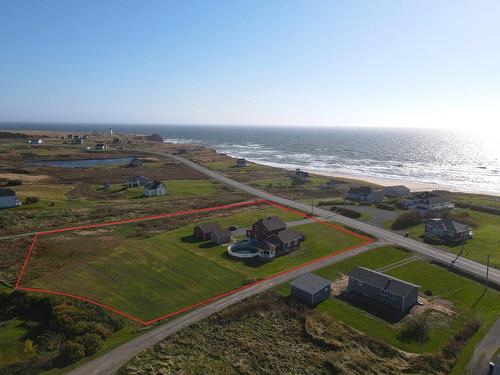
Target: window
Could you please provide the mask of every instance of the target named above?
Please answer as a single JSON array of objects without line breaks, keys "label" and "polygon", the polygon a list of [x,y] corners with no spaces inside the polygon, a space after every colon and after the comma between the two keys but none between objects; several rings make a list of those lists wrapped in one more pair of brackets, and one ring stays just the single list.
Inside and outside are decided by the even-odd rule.
[{"label": "window", "polygon": [[385,290],[381,290],[381,294],[384,296],[387,296],[388,294],[389,293]]},{"label": "window", "polygon": [[390,298],[396,300],[397,296],[396,294],[392,293],[390,293]]}]

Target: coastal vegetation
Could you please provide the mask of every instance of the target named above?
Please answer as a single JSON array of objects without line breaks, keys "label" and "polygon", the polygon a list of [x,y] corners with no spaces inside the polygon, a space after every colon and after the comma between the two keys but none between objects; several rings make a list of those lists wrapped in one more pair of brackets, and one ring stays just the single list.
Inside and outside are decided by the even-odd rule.
[{"label": "coastal vegetation", "polygon": [[0,288],[0,373],[11,374],[17,373],[33,374],[52,369],[64,367],[83,358],[94,354],[105,347],[107,340],[123,329],[131,332],[130,327],[126,321],[114,315],[110,315],[98,307],[74,300],[33,295],[29,295],[21,291],[13,291],[7,288]]}]

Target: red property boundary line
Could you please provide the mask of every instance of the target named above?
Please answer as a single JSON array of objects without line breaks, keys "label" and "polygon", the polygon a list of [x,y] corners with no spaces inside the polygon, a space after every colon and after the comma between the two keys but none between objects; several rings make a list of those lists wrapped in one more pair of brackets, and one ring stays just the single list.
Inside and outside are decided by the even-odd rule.
[{"label": "red property boundary line", "polygon": [[[262,199],[263,200],[248,201],[231,204],[192,210],[179,211],[173,213],[156,215],[152,216],[93,224],[35,232],[26,257],[16,283],[15,289],[24,291],[55,295],[71,298],[95,305],[145,326],[148,326],[190,310],[207,304],[240,291],[265,282],[272,279],[335,256],[344,253],[373,242],[373,239],[330,222],[323,221],[293,209]],[[63,292],[45,289],[25,287],[20,286],[23,276],[39,237],[44,235],[48,235],[57,233],[110,226],[114,226],[124,224],[192,214],[203,212],[208,212],[234,208],[248,206],[254,206],[262,203],[278,208],[284,211],[290,212],[339,231],[347,233],[364,241],[360,243],[352,246],[332,253],[269,276],[254,282],[204,300],[159,317],[146,321],[120,310],[91,299],[81,296]]]}]

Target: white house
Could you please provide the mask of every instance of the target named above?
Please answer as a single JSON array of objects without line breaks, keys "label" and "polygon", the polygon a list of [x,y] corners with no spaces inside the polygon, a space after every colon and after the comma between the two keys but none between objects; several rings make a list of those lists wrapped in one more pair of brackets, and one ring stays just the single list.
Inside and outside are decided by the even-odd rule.
[{"label": "white house", "polygon": [[139,176],[134,176],[127,180],[127,187],[131,188],[134,187],[144,186],[148,184],[150,182],[149,179],[143,176],[137,175]]},{"label": "white house", "polygon": [[5,188],[0,188],[0,208],[10,208],[15,207],[21,205],[21,203],[17,197],[15,191]]},{"label": "white house", "polygon": [[431,192],[423,192],[414,196],[402,199],[398,203],[399,206],[406,209],[415,209],[424,212],[431,211],[435,211],[445,209],[450,209],[455,207],[455,204],[448,199],[444,196]]},{"label": "white house", "polygon": [[28,142],[30,144],[42,144],[44,143],[43,139],[29,139]]},{"label": "white house", "polygon": [[105,143],[99,143],[95,145],[95,149],[98,150],[106,150],[108,149],[108,145]]},{"label": "white house", "polygon": [[155,196],[166,195],[167,193],[167,189],[165,184],[159,181],[154,181],[150,182],[144,186],[144,196]]},{"label": "white house", "polygon": [[236,166],[239,167],[245,167],[247,166],[247,162],[246,159],[242,158],[238,158],[236,161]]},{"label": "white house", "polygon": [[403,185],[398,185],[396,186],[387,186],[383,188],[384,195],[389,196],[395,197],[399,198],[407,196],[410,194],[410,189]]}]

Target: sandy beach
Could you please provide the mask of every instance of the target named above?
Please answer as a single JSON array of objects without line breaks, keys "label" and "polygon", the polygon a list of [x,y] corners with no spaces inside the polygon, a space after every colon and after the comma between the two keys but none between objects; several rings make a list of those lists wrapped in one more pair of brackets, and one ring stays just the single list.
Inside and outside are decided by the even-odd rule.
[{"label": "sandy beach", "polygon": [[[412,191],[423,191],[442,190],[452,192],[457,192],[471,194],[479,194],[491,196],[496,196],[500,197],[500,195],[492,192],[484,191],[461,189],[456,188],[455,186],[424,181],[419,181],[400,179],[379,177],[335,172],[329,172],[313,170],[309,170],[306,167],[302,169],[313,174],[335,178],[342,178],[361,181],[360,183],[366,182],[382,186],[403,185],[407,186]],[[293,170],[293,168],[287,168],[274,163],[269,163],[269,164],[259,161],[258,162],[249,160],[257,164],[286,169]]]}]

